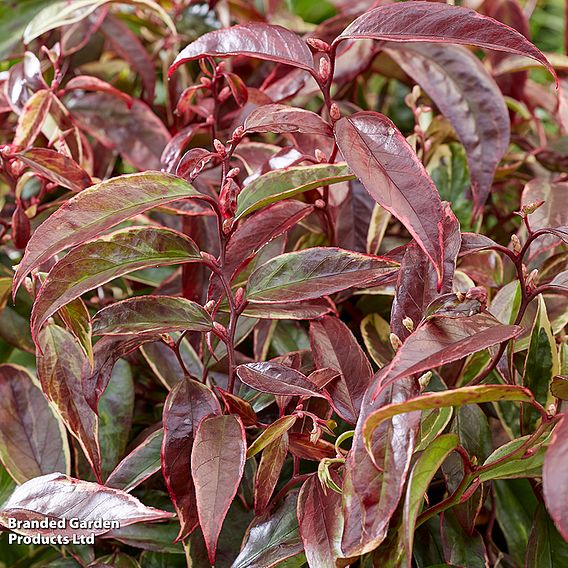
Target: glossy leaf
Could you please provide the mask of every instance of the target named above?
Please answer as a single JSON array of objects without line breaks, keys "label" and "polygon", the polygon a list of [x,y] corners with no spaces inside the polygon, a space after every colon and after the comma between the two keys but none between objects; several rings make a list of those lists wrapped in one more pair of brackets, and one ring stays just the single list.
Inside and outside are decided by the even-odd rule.
[{"label": "glossy leaf", "polygon": [[[325,490],[322,486],[318,477],[314,474],[305,481],[298,497],[298,514],[299,526],[307,561],[310,566],[332,567],[336,565],[337,559],[343,556],[341,549],[341,537],[343,529],[343,519],[341,509],[341,495],[329,489]],[[337,474],[332,472],[331,476],[337,484],[339,479]]]},{"label": "glossy leaf", "polygon": [[29,272],[65,249],[85,242],[120,223],[151,208],[179,199],[197,197],[201,196],[192,186],[180,178],[163,173],[149,171],[144,173],[121,176],[100,183],[76,195],[62,206],[34,232],[29,242],[24,256],[16,271],[14,289],[17,290],[23,279]]},{"label": "glossy leaf", "polygon": [[338,379],[331,381],[327,386],[327,390],[330,396],[330,401],[338,413],[348,422],[355,423],[358,418],[363,398],[372,378],[372,370],[369,362],[353,335],[347,326],[337,318],[327,316],[310,324],[310,342],[313,355],[317,368],[329,368],[339,371],[340,375]]},{"label": "glossy leaf", "polygon": [[326,136],[332,136],[333,132],[331,126],[327,123],[318,115],[310,111],[281,104],[269,104],[255,109],[246,119],[243,126],[247,132],[266,132],[283,133],[298,132],[308,134],[316,134]]},{"label": "glossy leaf", "polygon": [[[72,478],[60,473],[56,473],[34,478],[18,487],[0,511],[0,523],[6,525],[9,518],[25,520],[52,518],[56,520],[61,519],[76,519],[87,522],[96,520],[117,521],[123,526],[146,521],[155,521],[170,518],[174,515],[168,512],[143,505],[138,499],[122,491],[97,484]],[[15,531],[23,535],[41,533],[45,534],[80,535],[100,535],[108,532],[109,528],[68,528],[62,529],[31,529],[19,528]]]},{"label": "glossy leaf", "polygon": [[163,419],[164,432],[161,459],[163,475],[171,498],[179,518],[181,526],[178,539],[182,539],[189,535],[195,528],[198,522],[194,481],[190,475],[191,467],[191,456],[195,433],[200,422],[207,416],[221,414],[221,409],[218,401],[210,389],[194,380],[184,379],[179,382],[169,394],[164,408]]},{"label": "glossy leaf", "polygon": [[396,126],[386,116],[373,112],[359,112],[335,122],[334,129],[336,141],[343,156],[352,171],[356,174],[372,197],[385,209],[390,212],[402,222],[434,265],[440,284],[443,278],[443,216],[442,207],[436,187],[414,152]]},{"label": "glossy leaf", "polygon": [[237,367],[237,374],[241,381],[247,385],[261,392],[284,396],[300,396],[309,397],[311,396],[322,397],[320,390],[316,385],[310,382],[304,374],[292,368],[277,363],[267,362],[258,362],[256,363],[248,363]]},{"label": "glossy leaf", "polygon": [[271,171],[255,179],[243,188],[237,199],[237,205],[236,218],[241,218],[257,210],[273,203],[287,199],[316,188],[349,180],[354,178],[345,164],[316,164],[305,166],[295,166],[284,169]]},{"label": "glossy leaf", "polygon": [[290,416],[283,416],[268,426],[250,446],[247,451],[247,459],[252,457],[272,443],[280,438],[290,430],[297,420],[297,416],[294,415]]},{"label": "glossy leaf", "polygon": [[393,4],[381,6],[365,13],[349,25],[334,42],[350,39],[372,39],[401,42],[416,41],[438,43],[453,43],[476,46],[531,57],[546,66],[555,77],[555,72],[545,56],[519,32],[471,9],[443,4],[433,5],[422,0],[411,4]]},{"label": "glossy leaf", "polygon": [[[48,275],[36,299],[31,318],[32,334],[36,336],[45,321],[60,308],[83,294],[116,278],[139,269],[202,260],[194,242],[183,234],[161,228],[135,227],[118,231],[76,247],[54,266]],[[132,304],[128,302],[126,310],[123,306],[116,309],[125,313]],[[142,322],[137,329],[135,325],[133,330],[144,331]],[[109,312],[113,318],[114,305]],[[124,332],[128,333],[127,329],[118,327]],[[106,325],[111,326],[112,322]]]},{"label": "glossy leaf", "polygon": [[380,258],[331,247],[314,247],[306,250],[283,254],[263,264],[252,273],[247,284],[247,299],[252,302],[274,302],[278,303],[313,299],[338,292],[351,287],[363,287],[383,276],[392,274],[397,270],[397,266]]},{"label": "glossy leaf", "polygon": [[121,335],[139,332],[155,332],[162,333],[183,330],[189,330],[205,332],[211,330],[213,323],[209,314],[197,303],[181,298],[166,296],[140,296],[111,305],[97,312],[92,321],[94,335]]},{"label": "glossy leaf", "polygon": [[458,406],[470,404],[480,404],[485,402],[508,401],[529,402],[534,400],[530,390],[517,386],[481,385],[470,387],[463,387],[447,391],[423,394],[422,396],[400,403],[389,404],[371,413],[365,421],[363,432],[368,451],[372,453],[372,434],[385,421],[397,415],[417,410],[423,410],[448,406]]},{"label": "glossy leaf", "polygon": [[73,435],[79,442],[98,480],[102,481],[101,458],[98,436],[98,417],[89,406],[83,393],[82,382],[82,369],[86,362],[86,356],[73,336],[63,328],[53,325],[47,325],[38,338],[38,377],[45,395],[54,405],[62,420]]},{"label": "glossy leaf", "polygon": [[0,458],[12,478],[19,483],[23,483],[35,477],[60,471],[70,473],[70,453],[65,430],[32,377],[23,367],[3,363],[0,367]]},{"label": "glossy leaf", "polygon": [[410,76],[425,90],[440,110],[451,122],[467,152],[468,165],[477,209],[482,206],[490,192],[496,168],[508,148],[510,131],[508,111],[498,86],[488,73],[480,60],[463,47],[423,43],[415,43],[394,44],[387,51],[403,69]]},{"label": "glossy leaf", "polygon": [[233,415],[204,418],[200,423],[197,429],[191,455],[191,472],[194,482],[198,516],[208,552],[210,562],[214,564],[218,539],[223,522],[240,483],[244,469],[246,450],[246,438],[244,428],[239,418]]},{"label": "glossy leaf", "polygon": [[307,45],[294,33],[280,26],[253,22],[225,29],[214,31],[204,35],[183,49],[176,58],[169,70],[169,76],[181,65],[191,60],[206,56],[225,57],[236,55],[245,55],[298,67],[311,72],[315,71],[312,54]]},{"label": "glossy leaf", "polygon": [[561,566],[568,561],[568,544],[565,539],[559,534],[542,504],[540,504],[535,512],[533,525],[526,550],[525,563],[525,567],[536,565],[543,568],[554,568],[557,566]]},{"label": "glossy leaf", "polygon": [[257,515],[261,515],[266,509],[277,483],[288,452],[288,434],[285,433],[264,448],[255,479],[254,492],[254,510]]},{"label": "glossy leaf", "polygon": [[17,154],[19,159],[35,171],[52,181],[62,186],[77,192],[87,188],[93,184],[91,177],[71,159],[56,151],[43,148],[32,148],[24,152]]}]

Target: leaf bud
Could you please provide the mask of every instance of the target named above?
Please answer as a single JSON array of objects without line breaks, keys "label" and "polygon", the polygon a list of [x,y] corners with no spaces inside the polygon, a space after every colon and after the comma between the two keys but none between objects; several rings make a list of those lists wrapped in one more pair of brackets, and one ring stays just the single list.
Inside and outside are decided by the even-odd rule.
[{"label": "leaf bud", "polygon": [[331,72],[331,65],[329,59],[325,56],[320,58],[319,63],[319,74],[322,80],[326,82],[329,80]]},{"label": "leaf bud", "polygon": [[341,114],[338,106],[336,103],[332,103],[329,110],[330,116],[335,122],[341,118]]},{"label": "leaf bud", "polygon": [[534,201],[522,206],[521,210],[521,214],[525,216],[529,215],[533,213],[545,203],[544,199],[538,201]]},{"label": "leaf bud", "polygon": [[226,149],[222,142],[218,139],[214,139],[213,141],[213,145],[217,153],[222,157],[226,156]]},{"label": "leaf bud", "polygon": [[235,293],[235,303],[239,309],[242,305],[244,301],[245,294],[245,290],[243,287],[239,287]]},{"label": "leaf bud", "polygon": [[327,162],[327,158],[325,154],[321,149],[317,148],[316,148],[314,154],[315,152],[315,156],[316,160],[320,163],[324,163]]},{"label": "leaf bud", "polygon": [[390,337],[390,341],[391,345],[396,352],[403,344],[402,340],[399,337],[399,336],[394,333],[391,333],[389,339]]},{"label": "leaf bud", "polygon": [[517,254],[521,253],[522,247],[522,246],[519,239],[517,235],[513,234],[511,237],[511,242],[513,247],[513,251]]},{"label": "leaf bud", "polygon": [[224,102],[229,99],[230,95],[231,97],[231,92],[230,87],[226,86],[222,88],[217,97],[220,102]]},{"label": "leaf bud", "polygon": [[241,139],[244,136],[245,132],[244,126],[240,125],[233,132],[231,140],[233,141],[237,141]]},{"label": "leaf bud", "polygon": [[216,303],[215,300],[210,300],[203,306],[205,310],[205,311],[211,314],[214,308]]},{"label": "leaf bud", "polygon": [[211,87],[212,82],[210,81],[212,80],[207,77],[201,77],[200,80],[200,82],[203,86],[208,88]]},{"label": "leaf bud", "polygon": [[318,199],[314,202],[314,206],[319,209],[325,209],[326,205],[324,200],[322,199]]},{"label": "leaf bud", "polygon": [[330,50],[330,45],[326,42],[318,38],[308,38],[306,41],[309,46],[318,51],[327,52]]},{"label": "leaf bud", "polygon": [[228,218],[223,220],[223,232],[226,236],[229,234],[233,226],[234,222],[234,218]]},{"label": "leaf bud", "polygon": [[233,178],[237,177],[240,173],[240,169],[239,167],[235,167],[235,168],[230,169],[226,176],[228,178]]},{"label": "leaf bud", "polygon": [[414,330],[414,323],[412,319],[409,317],[407,316],[403,318],[402,322],[404,326],[409,332],[413,332]]},{"label": "leaf bud", "polygon": [[227,330],[223,325],[218,322],[214,321],[216,322],[213,322],[213,333],[225,341],[228,337]]},{"label": "leaf bud", "polygon": [[218,262],[216,258],[212,255],[211,254],[201,250],[200,254],[205,263],[211,266],[215,266],[216,267],[218,266]]}]

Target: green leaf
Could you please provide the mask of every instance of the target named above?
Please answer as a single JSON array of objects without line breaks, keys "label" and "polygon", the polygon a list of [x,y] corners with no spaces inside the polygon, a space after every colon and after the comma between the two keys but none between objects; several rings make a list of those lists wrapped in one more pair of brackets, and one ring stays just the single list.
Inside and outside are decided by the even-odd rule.
[{"label": "green leaf", "polygon": [[456,434],[446,434],[437,437],[423,452],[416,462],[409,476],[404,505],[404,522],[405,546],[407,557],[411,559],[416,521],[423,502],[424,496],[435,474],[446,458],[459,444],[459,440]]},{"label": "green leaf", "polygon": [[243,217],[265,206],[297,195],[316,188],[354,179],[346,164],[315,164],[317,165],[291,167],[283,170],[275,170],[267,173],[255,179],[240,192],[237,201],[236,219]]},{"label": "green leaf", "polygon": [[524,565],[527,567],[550,568],[557,568],[568,565],[568,544],[557,531],[545,508],[541,503],[537,509],[527,548]]},{"label": "green leaf", "polygon": [[370,414],[363,427],[363,434],[368,451],[371,452],[372,433],[385,421],[397,415],[417,410],[422,410],[452,406],[460,406],[470,404],[478,404],[503,400],[529,402],[533,400],[531,392],[523,387],[494,385],[479,385],[481,386],[466,387],[440,392],[428,393],[401,403],[394,403],[386,405]]},{"label": "green leaf", "polygon": [[143,173],[119,176],[102,182],[78,193],[63,205],[35,230],[27,246],[23,259],[17,268],[14,280],[14,294],[28,273],[63,250],[90,240],[103,232],[132,217],[150,209],[177,200],[187,198],[206,198],[183,179],[161,172],[147,171]]},{"label": "green leaf", "polygon": [[[523,385],[532,391],[536,400],[546,408],[552,398],[550,387],[553,377],[560,373],[557,347],[548,317],[544,298],[539,294],[537,313],[531,333],[528,351],[525,363],[523,379]],[[531,408],[524,408],[523,422],[525,431],[533,430],[540,416],[536,410]]]},{"label": "green leaf", "polygon": [[246,456],[248,460],[284,434],[294,425],[297,419],[297,416],[293,415],[291,416],[283,416],[268,426],[254,442],[248,448]]},{"label": "green leaf", "polygon": [[80,296],[84,293],[116,278],[138,269],[158,265],[168,265],[201,260],[198,249],[193,241],[184,235],[167,229],[148,227],[134,227],[115,232],[88,243],[76,247],[54,266],[48,275],[37,297],[32,311],[31,322],[32,334],[36,336],[44,322],[59,309]]},{"label": "green leaf", "polygon": [[121,335],[134,333],[153,332],[162,333],[187,330],[206,332],[212,329],[213,323],[210,316],[201,305],[185,298],[155,295],[157,296],[140,296],[122,301],[102,309],[93,317],[93,334],[98,335]]},{"label": "green leaf", "polygon": [[268,261],[255,270],[249,278],[246,295],[250,302],[273,302],[277,303],[315,299],[353,287],[363,287],[385,274],[392,274],[398,266],[385,261],[381,258],[332,247],[318,247],[280,255]]}]

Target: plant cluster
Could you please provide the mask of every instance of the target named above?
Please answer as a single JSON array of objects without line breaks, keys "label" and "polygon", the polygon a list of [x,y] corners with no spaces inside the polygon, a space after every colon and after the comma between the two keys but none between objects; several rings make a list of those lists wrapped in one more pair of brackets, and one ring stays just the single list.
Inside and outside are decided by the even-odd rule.
[{"label": "plant cluster", "polygon": [[183,0],[8,0],[0,10],[0,198],[0,525],[0,565],[15,567],[152,567],[282,568],[488,566],[541,568],[568,566],[568,418],[568,349],[564,328],[568,320],[568,183],[565,172],[568,122],[568,56],[542,52],[530,41],[529,10],[514,0],[487,0],[475,9],[436,2],[212,2],[205,5]]}]

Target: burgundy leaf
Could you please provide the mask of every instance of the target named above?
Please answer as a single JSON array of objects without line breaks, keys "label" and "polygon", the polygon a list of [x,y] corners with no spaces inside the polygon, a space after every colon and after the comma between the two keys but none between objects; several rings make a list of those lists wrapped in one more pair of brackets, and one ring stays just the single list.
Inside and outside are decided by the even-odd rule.
[{"label": "burgundy leaf", "polygon": [[333,136],[332,127],[327,123],[318,115],[310,111],[281,104],[270,104],[259,107],[249,114],[244,123],[244,127],[247,132],[265,132],[284,133],[297,132],[309,134],[317,134],[325,136]]},{"label": "burgundy leaf", "polygon": [[565,414],[561,421],[554,430],[551,441],[546,452],[543,469],[543,490],[546,507],[558,530],[564,539],[568,540],[568,488],[565,483],[566,463],[568,455],[568,420]]},{"label": "burgundy leaf", "polygon": [[202,148],[192,148],[183,155],[176,167],[176,174],[185,179],[190,179],[194,170],[198,171],[205,165],[215,157],[215,154]]},{"label": "burgundy leaf", "polygon": [[462,256],[484,250],[490,249],[495,247],[499,247],[498,243],[489,238],[484,235],[475,233],[463,232],[461,235],[461,246],[459,255]]},{"label": "burgundy leaf", "polygon": [[310,382],[305,375],[296,370],[277,363],[267,362],[250,363],[237,367],[237,374],[243,383],[261,392],[265,392],[277,395],[288,396],[303,396],[307,397],[312,396],[323,397],[316,385]]},{"label": "burgundy leaf", "polygon": [[205,34],[182,50],[176,58],[169,70],[170,77],[178,67],[188,61],[206,56],[225,57],[236,55],[246,55],[298,67],[311,72],[315,72],[312,54],[307,45],[294,33],[280,26],[254,22],[243,25],[239,25]]},{"label": "burgundy leaf", "polygon": [[[106,487],[98,484],[73,478],[59,473],[55,473],[35,478],[18,487],[0,511],[0,523],[6,526],[11,517],[22,521],[31,520],[41,521],[42,519],[67,520],[76,519],[81,522],[90,523],[101,520],[112,521],[123,527],[135,523],[156,521],[173,517],[172,513],[143,505],[138,499],[123,491]],[[71,528],[68,522],[65,529],[32,529],[16,528],[15,532],[26,535],[42,534],[67,536],[80,535],[102,535],[114,527],[102,528]]]},{"label": "burgundy leaf", "polygon": [[[395,297],[393,301],[391,315],[391,329],[399,338],[404,339],[411,333],[402,323],[404,318],[410,318],[416,326],[423,318],[427,306],[439,295],[437,291],[437,276],[428,258],[414,240],[406,248],[403,260],[399,272]],[[446,294],[451,292],[457,256],[460,250],[461,241],[458,221],[448,204],[444,204],[445,214],[443,230],[444,248],[444,278],[439,294]]]},{"label": "burgundy leaf", "polygon": [[125,175],[102,182],[74,196],[45,221],[34,233],[14,277],[14,293],[29,272],[65,249],[87,241],[123,221],[154,207],[179,199],[197,197],[202,195],[185,181],[175,176],[159,172],[148,171],[141,174]]},{"label": "burgundy leaf", "polygon": [[92,185],[93,183],[89,175],[70,158],[60,153],[53,150],[42,148],[32,148],[21,153],[17,154],[18,158],[36,172],[50,180],[73,191],[78,192]]},{"label": "burgundy leaf", "polygon": [[[341,549],[341,538],[343,530],[343,517],[341,507],[342,499],[340,494],[332,490],[323,488],[317,475],[313,473],[303,485],[298,498],[297,511],[300,533],[303,542],[307,561],[309,566],[328,567],[336,566],[336,560],[343,556]],[[340,483],[338,476],[334,472],[330,474],[336,484]]]},{"label": "burgundy leaf", "polygon": [[83,393],[82,384],[82,369],[85,364],[89,364],[83,351],[73,336],[65,329],[52,324],[46,327],[38,338],[37,371],[45,395],[54,405],[64,423],[80,444],[98,480],[102,483],[101,458],[98,436],[98,417],[88,404]]},{"label": "burgundy leaf", "polygon": [[439,195],[433,182],[414,152],[404,137],[387,117],[375,112],[360,112],[341,119],[334,126],[336,141],[347,163],[376,201],[400,220],[412,235],[434,265],[440,286],[443,279],[443,213]]},{"label": "burgundy leaf", "polygon": [[73,78],[67,82],[63,91],[66,92],[75,90],[101,92],[109,94],[122,100],[131,108],[134,103],[134,99],[129,95],[114,87],[110,84],[96,77],[81,75]]},{"label": "burgundy leaf", "polygon": [[248,317],[255,317],[261,319],[308,320],[315,319],[327,314],[336,311],[333,302],[328,298],[322,298],[297,302],[268,304],[254,303],[248,304],[242,314]]},{"label": "burgundy leaf", "polygon": [[363,14],[349,25],[333,43],[348,39],[373,39],[389,41],[406,42],[411,41],[453,43],[469,45],[528,56],[540,62],[556,77],[556,73],[544,55],[519,32],[491,18],[482,15],[471,9],[424,1],[414,1],[410,3],[397,3],[380,6]]},{"label": "burgundy leaf", "polygon": [[310,342],[313,355],[316,366],[321,369],[327,367],[340,372],[339,378],[331,381],[326,387],[330,397],[330,401],[340,416],[350,423],[355,423],[359,415],[363,398],[371,380],[372,370],[368,360],[349,328],[340,319],[330,316],[326,316],[321,319],[310,324]]},{"label": "burgundy leaf", "polygon": [[203,419],[197,429],[191,455],[191,472],[194,481],[198,516],[211,564],[214,564],[218,539],[224,519],[235,496],[243,474],[246,454],[246,439],[244,427],[238,417],[231,415],[227,416],[216,416]]},{"label": "burgundy leaf", "polygon": [[13,479],[20,483],[41,475],[60,471],[69,472],[70,468],[69,449],[65,430],[32,377],[23,367],[3,363],[0,367],[0,458]]},{"label": "burgundy leaf", "polygon": [[289,432],[289,452],[299,459],[309,460],[318,462],[326,458],[332,458],[336,456],[335,445],[321,438],[316,441],[312,440],[311,435],[306,433]]},{"label": "burgundy leaf", "polygon": [[185,379],[177,384],[169,394],[164,407],[163,417],[164,435],[161,456],[162,470],[169,493],[180,521],[179,540],[186,538],[197,526],[198,520],[194,482],[191,472],[191,455],[195,433],[200,422],[209,415],[221,415],[221,409],[217,399],[209,388],[195,380]]},{"label": "burgundy leaf", "polygon": [[443,114],[450,120],[466,151],[476,210],[480,210],[490,192],[496,168],[508,148],[510,134],[509,115],[501,91],[478,58],[463,47],[446,45],[422,43],[403,43],[390,45],[386,52],[423,88]]},{"label": "burgundy leaf", "polygon": [[386,373],[383,369],[366,394],[356,428],[352,446],[347,459],[343,485],[343,511],[345,522],[341,546],[345,557],[357,556],[373,550],[383,541],[386,536],[390,518],[394,512],[401,497],[408,471],[421,416],[419,412],[407,414],[403,419],[397,417],[374,432],[372,443],[372,452],[375,461],[382,469],[376,467],[367,451],[362,434],[363,426],[368,415],[374,410],[392,402],[402,402],[416,395],[418,391],[414,379],[404,379],[381,390],[377,399],[373,401],[374,387]]},{"label": "burgundy leaf", "polygon": [[256,515],[261,515],[266,509],[277,483],[288,452],[288,433],[284,434],[269,444],[263,451],[256,475],[254,489],[254,507]]}]

